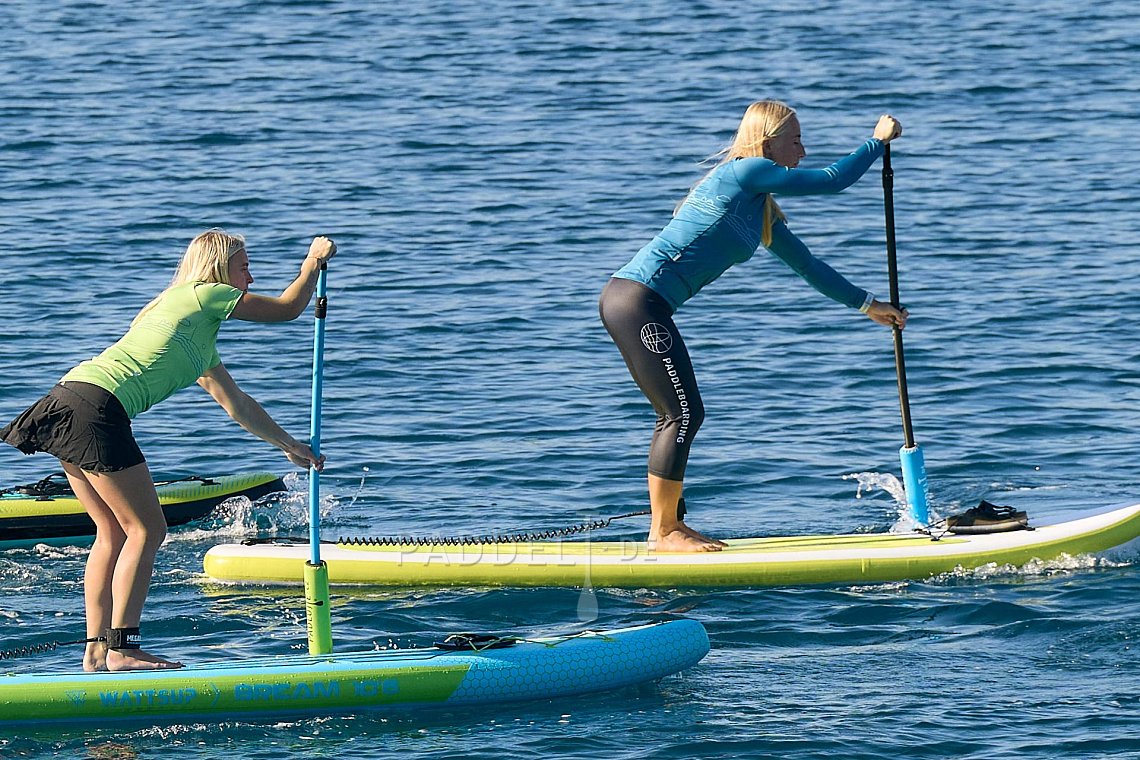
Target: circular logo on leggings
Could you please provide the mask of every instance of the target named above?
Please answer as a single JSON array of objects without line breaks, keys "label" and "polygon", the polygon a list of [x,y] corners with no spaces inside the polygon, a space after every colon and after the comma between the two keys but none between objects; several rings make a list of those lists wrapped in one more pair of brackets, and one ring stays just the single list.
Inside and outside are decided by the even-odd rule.
[{"label": "circular logo on leggings", "polygon": [[673,341],[673,337],[666,327],[657,323],[647,323],[641,329],[640,335],[643,345],[652,352],[658,354],[664,354],[671,348]]}]

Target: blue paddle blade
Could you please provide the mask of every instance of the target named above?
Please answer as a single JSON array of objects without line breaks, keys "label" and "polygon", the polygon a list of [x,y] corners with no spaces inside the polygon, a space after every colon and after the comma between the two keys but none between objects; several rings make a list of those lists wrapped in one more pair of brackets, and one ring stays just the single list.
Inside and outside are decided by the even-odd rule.
[{"label": "blue paddle blade", "polygon": [[921,447],[917,445],[911,447],[903,446],[899,451],[907,503],[911,517],[918,525],[929,525],[928,488],[924,459]]}]

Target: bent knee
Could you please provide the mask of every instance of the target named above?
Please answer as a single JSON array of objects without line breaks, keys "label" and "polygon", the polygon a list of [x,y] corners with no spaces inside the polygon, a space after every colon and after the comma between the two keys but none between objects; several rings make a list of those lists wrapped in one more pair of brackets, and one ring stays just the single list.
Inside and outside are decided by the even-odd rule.
[{"label": "bent knee", "polygon": [[659,416],[658,425],[660,429],[672,432],[681,438],[691,438],[697,431],[705,419],[704,407],[697,403],[672,413]]},{"label": "bent knee", "polygon": [[705,409],[703,403],[698,400],[696,403],[690,405],[689,413],[690,415],[690,426],[694,431],[701,426],[705,419]]},{"label": "bent knee", "polygon": [[167,526],[165,522],[152,524],[140,522],[122,526],[127,539],[144,543],[148,545],[157,547],[164,541],[167,535]]},{"label": "bent knee", "polygon": [[705,410],[703,404],[699,402],[689,404],[676,415],[668,417],[674,425],[682,427],[688,431],[690,436],[696,433],[697,429],[701,426],[705,419]]}]

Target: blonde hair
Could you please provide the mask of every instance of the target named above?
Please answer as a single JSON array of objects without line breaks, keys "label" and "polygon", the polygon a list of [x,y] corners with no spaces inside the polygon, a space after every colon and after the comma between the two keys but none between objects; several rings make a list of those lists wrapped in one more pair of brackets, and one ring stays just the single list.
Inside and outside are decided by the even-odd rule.
[{"label": "blonde hair", "polygon": [[[796,114],[795,110],[783,102],[774,100],[762,100],[751,103],[746,110],[731,143],[708,159],[717,162],[702,180],[718,167],[737,158],[764,157],[764,147],[769,140],[780,135]],[[775,219],[786,220],[785,215],[769,193],[764,204],[761,241],[764,246],[770,246],[772,239],[772,226]]]},{"label": "blonde hair", "polygon": [[143,308],[131,323],[133,324],[155,305],[167,291],[174,287],[192,282],[199,282],[229,284],[229,265],[232,257],[245,249],[245,240],[243,236],[230,234],[221,229],[213,228],[198,235],[190,242],[181,260],[173,278],[167,288]]},{"label": "blonde hair", "polygon": [[231,258],[245,248],[245,240],[243,236],[230,234],[221,229],[215,228],[206,231],[195,237],[188,246],[168,288],[192,282],[200,282],[230,284],[228,271]]}]

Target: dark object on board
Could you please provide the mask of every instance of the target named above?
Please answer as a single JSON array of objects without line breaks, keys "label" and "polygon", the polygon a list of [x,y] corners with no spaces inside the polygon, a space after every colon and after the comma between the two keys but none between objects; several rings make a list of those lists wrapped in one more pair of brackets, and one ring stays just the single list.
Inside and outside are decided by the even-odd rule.
[{"label": "dark object on board", "polygon": [[950,533],[961,534],[983,534],[1004,532],[1018,530],[1033,530],[1028,524],[1028,517],[1026,511],[1018,511],[1009,506],[998,505],[982,500],[978,506],[970,509],[963,513],[946,518],[946,528]]}]

